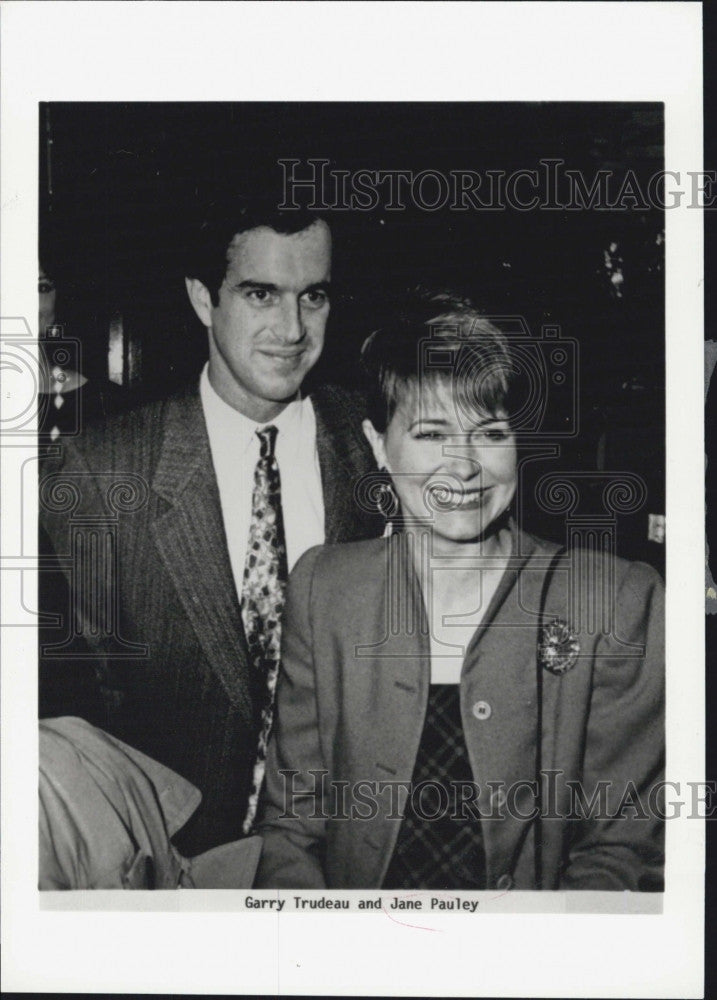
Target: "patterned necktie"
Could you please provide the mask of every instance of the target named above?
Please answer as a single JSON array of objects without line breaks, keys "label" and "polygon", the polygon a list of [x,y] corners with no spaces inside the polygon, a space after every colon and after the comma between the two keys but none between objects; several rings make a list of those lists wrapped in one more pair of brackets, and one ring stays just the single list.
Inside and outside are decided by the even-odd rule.
[{"label": "patterned necktie", "polygon": [[272,724],[274,695],[280,663],[281,618],[284,606],[288,568],[281,502],[280,474],[274,451],[277,433],[277,427],[270,426],[256,432],[260,442],[260,455],[255,471],[251,520],[242,589],[242,616],[249,652],[250,667],[259,692],[260,715],[258,748],[253,777],[253,784],[242,832],[249,834],[252,829],[265,770],[266,752]]}]

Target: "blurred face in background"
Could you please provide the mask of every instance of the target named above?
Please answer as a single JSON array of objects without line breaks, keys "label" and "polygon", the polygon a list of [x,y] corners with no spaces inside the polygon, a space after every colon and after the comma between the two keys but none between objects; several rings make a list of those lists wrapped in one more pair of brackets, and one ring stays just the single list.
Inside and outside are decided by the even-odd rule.
[{"label": "blurred face in background", "polygon": [[44,334],[48,326],[54,325],[55,319],[56,295],[55,283],[49,278],[40,263],[39,268],[38,286],[39,308],[39,329],[40,335]]}]

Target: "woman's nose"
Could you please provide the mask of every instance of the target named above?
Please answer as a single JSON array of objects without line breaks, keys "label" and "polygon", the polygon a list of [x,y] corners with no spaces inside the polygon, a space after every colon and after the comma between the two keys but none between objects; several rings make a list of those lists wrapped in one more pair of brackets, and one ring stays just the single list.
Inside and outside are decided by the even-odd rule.
[{"label": "woman's nose", "polygon": [[456,448],[456,453],[447,457],[446,462],[446,471],[447,471],[463,481],[467,481],[480,475],[482,467],[476,451],[469,446],[461,446],[460,451]]}]

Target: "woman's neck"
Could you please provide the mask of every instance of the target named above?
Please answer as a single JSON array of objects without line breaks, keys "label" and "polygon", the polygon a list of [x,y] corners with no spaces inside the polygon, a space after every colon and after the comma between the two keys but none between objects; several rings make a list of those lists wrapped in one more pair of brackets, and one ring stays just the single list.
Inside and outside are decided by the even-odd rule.
[{"label": "woman's neck", "polygon": [[492,564],[507,560],[512,551],[512,533],[509,517],[505,514],[484,535],[469,541],[458,541],[437,535],[427,526],[403,527],[406,533],[413,536],[412,554],[417,568],[425,561],[427,550],[431,558],[441,560],[445,569],[451,570],[450,562],[454,559],[456,572],[460,572],[464,569],[468,571],[475,569],[477,563],[484,562],[487,569]]},{"label": "woman's neck", "polygon": [[408,547],[406,554],[413,561],[414,577],[421,592],[424,608],[430,628],[432,656],[458,655],[461,662],[467,646],[476,630],[483,622],[508,565],[512,550],[512,534],[510,526],[506,523],[479,540],[470,543],[445,545],[431,535],[429,528],[406,529]]}]

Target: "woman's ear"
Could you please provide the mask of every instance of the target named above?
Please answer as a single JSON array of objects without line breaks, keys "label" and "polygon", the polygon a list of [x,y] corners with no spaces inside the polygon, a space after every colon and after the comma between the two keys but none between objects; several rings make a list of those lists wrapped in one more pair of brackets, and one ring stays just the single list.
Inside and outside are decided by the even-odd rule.
[{"label": "woman's ear", "polygon": [[386,457],[384,443],[384,435],[377,432],[371,420],[365,419],[362,424],[362,428],[373,452],[376,463],[379,469],[384,469],[389,472]]},{"label": "woman's ear", "polygon": [[185,277],[185,283],[188,295],[193,308],[199,319],[205,327],[211,328],[212,324],[212,311],[213,307],[210,294],[207,288],[200,280],[195,278]]}]

